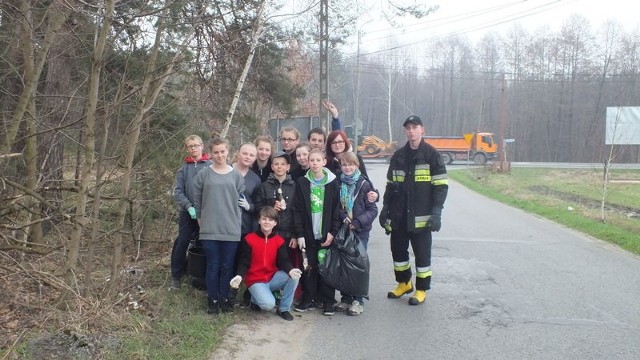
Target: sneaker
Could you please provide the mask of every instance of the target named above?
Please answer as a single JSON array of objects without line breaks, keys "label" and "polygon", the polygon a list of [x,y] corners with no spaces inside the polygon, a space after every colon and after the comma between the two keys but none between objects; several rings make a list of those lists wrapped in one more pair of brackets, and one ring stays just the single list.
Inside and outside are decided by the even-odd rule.
[{"label": "sneaker", "polygon": [[219,314],[220,312],[219,302],[210,298],[208,300],[208,306],[207,313],[210,314]]},{"label": "sneaker", "polygon": [[181,280],[177,278],[172,278],[171,280],[169,289],[172,290],[176,290],[180,289],[181,285]]},{"label": "sneaker", "polygon": [[338,312],[346,312],[350,309],[351,305],[351,304],[345,302],[341,302],[335,306],[335,311]]},{"label": "sneaker", "polygon": [[250,303],[250,308],[252,311],[259,312],[261,311],[261,309],[258,305],[254,303]]},{"label": "sneaker", "polygon": [[409,299],[408,301],[409,305],[418,305],[425,302],[427,296],[426,291],[422,290],[417,290]]},{"label": "sneaker", "polygon": [[405,283],[398,283],[398,284],[392,291],[388,292],[387,297],[390,298],[399,298],[404,295],[407,294],[411,293],[413,290],[413,286],[411,281],[409,281]]},{"label": "sneaker", "polygon": [[303,302],[299,304],[294,307],[294,310],[298,312],[304,312],[308,310],[312,310],[316,308],[316,306],[315,302],[311,301],[306,301],[308,302]]},{"label": "sneaker", "polygon": [[334,315],[335,311],[335,306],[332,304],[325,304],[323,310],[323,315],[327,316],[331,316]]},{"label": "sneaker", "polygon": [[225,299],[220,305],[220,310],[224,313],[232,313],[233,311],[233,305],[227,300],[229,299]]},{"label": "sneaker", "polygon": [[284,311],[282,312],[278,310],[276,312],[277,316],[278,315],[283,319],[289,321],[295,320],[292,314],[288,311]]},{"label": "sneaker", "polygon": [[359,301],[355,300],[354,300],[351,305],[349,309],[347,310],[347,314],[351,316],[355,316],[359,315],[364,311],[364,307],[363,306]]}]

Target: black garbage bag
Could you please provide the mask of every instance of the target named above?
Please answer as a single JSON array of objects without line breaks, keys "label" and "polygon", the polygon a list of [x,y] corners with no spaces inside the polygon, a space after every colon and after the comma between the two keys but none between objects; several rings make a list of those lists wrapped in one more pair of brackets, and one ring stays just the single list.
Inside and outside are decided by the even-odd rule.
[{"label": "black garbage bag", "polygon": [[324,262],[320,264],[318,269],[325,282],[339,291],[344,294],[355,296],[367,296],[369,285],[369,269],[370,265],[368,256],[364,245],[350,229],[348,224],[343,224],[332,244],[328,249]]}]

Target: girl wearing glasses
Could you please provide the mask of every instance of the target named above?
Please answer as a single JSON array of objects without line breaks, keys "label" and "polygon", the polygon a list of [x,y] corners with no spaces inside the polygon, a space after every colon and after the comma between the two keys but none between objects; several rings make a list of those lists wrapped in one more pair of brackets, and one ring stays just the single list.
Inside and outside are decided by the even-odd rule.
[{"label": "girl wearing glasses", "polygon": [[[326,151],[327,163],[326,167],[338,177],[342,174],[341,165],[339,159],[340,155],[348,151],[353,152],[351,144],[345,132],[340,130],[337,130],[330,133],[327,138]],[[368,177],[363,158],[360,155],[356,154],[359,164],[358,168],[360,173],[366,178]],[[373,190],[367,193],[367,199],[371,202],[377,202],[379,196],[377,190]]]}]

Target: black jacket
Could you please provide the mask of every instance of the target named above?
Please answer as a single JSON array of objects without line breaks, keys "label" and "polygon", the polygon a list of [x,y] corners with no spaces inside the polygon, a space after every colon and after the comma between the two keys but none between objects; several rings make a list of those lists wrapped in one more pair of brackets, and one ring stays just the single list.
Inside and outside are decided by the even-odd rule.
[{"label": "black jacket", "polygon": [[[311,184],[308,178],[304,176],[296,180],[296,191],[294,201],[294,236],[298,238],[304,236],[307,247],[320,247],[314,239],[311,212]],[[322,243],[326,238],[326,234],[330,233],[334,236],[338,233],[341,224],[339,217],[340,206],[339,195],[340,190],[337,180],[334,180],[325,185],[324,196],[322,224],[322,235],[323,233]]]},{"label": "black jacket", "polygon": [[254,191],[253,199],[257,215],[264,206],[274,206],[276,199],[277,189],[282,187],[283,197],[287,205],[286,209],[280,212],[276,230],[287,242],[293,237],[292,233],[293,227],[293,207],[294,197],[296,190],[296,184],[288,174],[281,184],[273,173]]},{"label": "black jacket", "polygon": [[426,223],[429,215],[441,215],[448,191],[448,181],[445,164],[439,152],[433,147],[422,140],[417,150],[412,150],[408,143],[403,147],[397,150],[391,158],[387,176],[387,186],[384,194],[383,211],[388,213],[380,215],[391,221],[391,227],[402,227],[409,232],[417,232],[426,230]]},{"label": "black jacket", "polygon": [[260,177],[261,181],[261,182],[265,182],[268,178],[271,173],[272,173],[271,164],[271,156],[267,161],[265,167],[261,169],[259,168],[257,160],[252,164],[251,169],[253,171]]}]

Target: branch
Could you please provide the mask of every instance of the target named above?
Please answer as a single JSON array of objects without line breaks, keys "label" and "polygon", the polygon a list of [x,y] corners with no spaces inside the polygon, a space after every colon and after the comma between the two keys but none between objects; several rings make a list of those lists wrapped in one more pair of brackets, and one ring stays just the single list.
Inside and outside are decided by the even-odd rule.
[{"label": "branch", "polygon": [[51,204],[45,199],[36,192],[23,186],[8,179],[4,178],[0,178],[0,181],[9,185],[33,197],[48,208],[58,213],[63,216],[65,220],[72,221],[71,216],[63,212],[57,207]]}]

